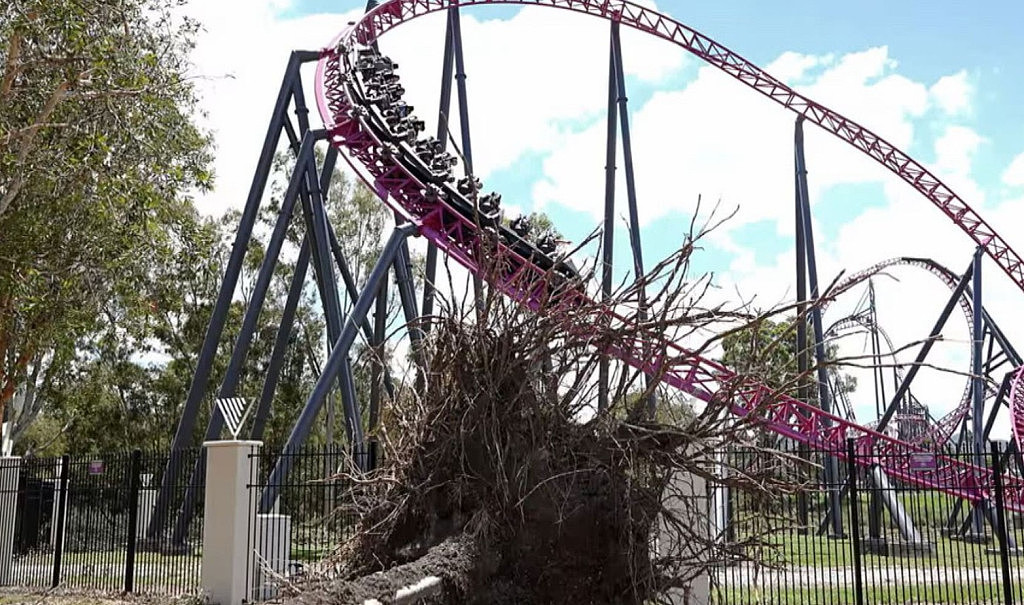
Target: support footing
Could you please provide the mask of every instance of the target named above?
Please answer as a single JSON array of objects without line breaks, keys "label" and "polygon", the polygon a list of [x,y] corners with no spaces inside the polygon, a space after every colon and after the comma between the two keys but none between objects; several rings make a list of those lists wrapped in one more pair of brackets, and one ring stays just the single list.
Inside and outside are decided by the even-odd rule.
[{"label": "support footing", "polygon": [[[1012,557],[1019,557],[1024,555],[1024,549],[1020,548],[1009,548],[1008,551],[1008,555]],[[997,556],[1001,554],[1000,548],[996,547],[991,547],[986,549],[986,554],[997,555]]]},{"label": "support footing", "polygon": [[935,543],[923,541],[918,542],[896,541],[890,541],[885,538],[867,538],[863,544],[863,552],[880,556],[913,557],[926,557],[934,554],[936,547]]},{"label": "support footing", "polygon": [[990,537],[984,534],[972,533],[953,535],[948,536],[950,540],[959,541],[972,544],[986,544],[991,541]]}]

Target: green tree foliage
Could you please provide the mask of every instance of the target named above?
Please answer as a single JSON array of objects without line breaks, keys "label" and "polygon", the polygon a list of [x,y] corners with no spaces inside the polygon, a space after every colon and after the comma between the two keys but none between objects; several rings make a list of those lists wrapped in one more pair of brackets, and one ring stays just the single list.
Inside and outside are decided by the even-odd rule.
[{"label": "green tree foliage", "polygon": [[[763,318],[742,329],[728,334],[722,340],[723,353],[722,362],[738,373],[756,378],[761,382],[793,397],[798,397],[801,382],[809,386],[809,402],[816,405],[818,400],[816,366],[812,344],[807,352],[809,371],[805,376],[800,376],[797,352],[795,318],[786,318],[779,321]],[[837,347],[829,344],[826,348],[826,363],[833,374],[832,379],[842,392],[849,393],[856,387],[856,379],[836,369]],[[808,338],[813,342],[813,337],[808,329]]]},{"label": "green tree foliage", "polygon": [[[17,450],[39,454],[92,453],[129,449],[140,445],[157,450],[169,447],[193,375],[240,216],[234,211],[214,220],[189,212],[174,227],[170,252],[153,260],[144,313],[127,313],[117,298],[108,301],[95,330],[78,342],[71,359],[45,384],[39,384],[35,398],[46,406],[31,425],[22,427]],[[326,356],[326,330],[322,309],[310,267],[264,437],[269,448],[281,447],[306,401]],[[327,208],[354,273],[361,273],[359,284],[375,259],[381,233],[386,229],[389,211],[364,188],[351,183],[339,170],[333,177]],[[259,398],[291,282],[298,243],[305,232],[300,208],[296,210],[288,243],[280,257],[235,394],[253,401]],[[198,424],[205,428],[264,257],[264,244],[252,240],[239,281],[238,294],[230,309]],[[275,183],[254,232],[266,235],[275,223],[290,163],[284,156],[277,163]],[[328,431],[325,412],[308,442],[322,445],[332,433],[336,443],[345,440],[339,399],[335,393],[331,404],[337,409],[334,426]],[[358,393],[365,410],[371,380],[362,346],[353,353]],[[398,302],[391,300],[392,313]]]},{"label": "green tree foliage", "polygon": [[69,367],[83,341],[109,330],[121,330],[149,311],[154,287],[153,269],[181,249],[182,229],[192,221],[189,193],[210,185],[208,139],[194,126],[195,96],[185,74],[196,23],[177,17],[175,0],[70,1],[10,0],[0,8],[0,280],[0,418],[17,390],[24,390],[30,376],[42,381],[78,371]]}]

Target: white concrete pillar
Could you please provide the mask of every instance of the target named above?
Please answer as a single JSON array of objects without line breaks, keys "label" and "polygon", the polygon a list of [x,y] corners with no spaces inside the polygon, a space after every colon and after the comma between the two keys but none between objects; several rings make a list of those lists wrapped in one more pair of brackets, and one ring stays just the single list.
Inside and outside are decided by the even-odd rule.
[{"label": "white concrete pillar", "polygon": [[141,540],[145,539],[147,530],[155,508],[157,490],[151,486],[153,475],[152,473],[141,473],[140,478],[141,489],[139,493],[138,506],[137,539]]},{"label": "white concrete pillar", "polygon": [[1,457],[0,462],[0,586],[5,586],[13,583],[13,554],[15,535],[14,536],[16,514],[17,498],[21,461],[20,457]]},{"label": "white concrete pillar", "polygon": [[207,455],[202,564],[202,585],[212,603],[222,605],[240,605],[246,597],[246,588],[248,553],[248,535],[255,511],[257,495],[250,496],[248,487],[252,476],[253,454],[258,453],[262,443],[258,441],[214,441],[204,443]]},{"label": "white concrete pillar", "polygon": [[[703,540],[708,538],[712,527],[711,517],[712,507],[707,494],[706,482],[702,477],[689,473],[677,472],[672,477],[663,498],[663,507],[672,512],[681,523],[689,522],[693,532]],[[662,521],[657,539],[660,554],[671,553],[678,556],[691,557],[695,565],[702,567],[706,566],[705,544],[691,544],[686,541],[688,536],[678,536],[667,522]],[[673,605],[708,605],[710,601],[710,577],[706,571],[693,579],[690,585],[679,589],[672,589],[665,595]]]},{"label": "white concrete pillar", "polygon": [[270,514],[256,514],[255,543],[254,547],[259,556],[254,558],[253,572],[258,600],[270,600],[277,597],[279,585],[278,578],[286,577],[289,571],[291,539],[291,519],[290,515]]}]

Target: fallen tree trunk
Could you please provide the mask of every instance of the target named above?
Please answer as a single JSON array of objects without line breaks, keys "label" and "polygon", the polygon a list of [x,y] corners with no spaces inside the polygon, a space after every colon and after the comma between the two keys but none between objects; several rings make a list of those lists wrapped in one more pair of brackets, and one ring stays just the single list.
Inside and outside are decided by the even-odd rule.
[{"label": "fallen tree trunk", "polygon": [[337,580],[317,583],[291,598],[289,602],[299,605],[346,605],[369,602],[390,603],[404,605],[423,601],[400,594],[403,590],[418,583],[425,578],[435,577],[441,580],[441,592],[447,602],[466,602],[467,592],[472,583],[472,576],[477,563],[477,548],[469,537],[462,535],[449,539],[432,548],[423,556],[413,561],[351,580]]}]

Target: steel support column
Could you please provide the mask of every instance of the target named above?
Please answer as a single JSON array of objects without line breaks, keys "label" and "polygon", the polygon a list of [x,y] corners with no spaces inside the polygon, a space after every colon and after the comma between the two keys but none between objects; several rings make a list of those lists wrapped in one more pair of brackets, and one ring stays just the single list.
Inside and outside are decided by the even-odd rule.
[{"label": "steel support column", "polygon": [[[332,226],[328,222],[328,232],[332,252],[346,291],[349,301],[354,304],[359,294],[359,290],[352,274],[346,258]],[[394,387],[389,367],[385,364],[383,368],[383,385],[388,397],[394,399]],[[374,339],[374,331],[368,319],[362,322],[361,328],[367,342],[371,343]]]},{"label": "steel support column", "polygon": [[875,411],[876,421],[882,414],[882,402],[886,401],[885,386],[885,373],[881,358],[882,356],[881,342],[878,330],[876,302],[873,281],[869,279],[869,314],[871,327],[872,364],[875,400]]},{"label": "steel support column", "polygon": [[262,391],[249,436],[253,440],[261,440],[270,414],[270,410],[291,336],[298,304],[302,293],[310,257],[310,245],[307,237],[303,239],[292,277],[288,295],[276,336]]},{"label": "steel support column", "polygon": [[[436,133],[436,139],[441,142],[442,150],[446,149],[448,138],[448,126],[451,103],[451,98],[454,64],[453,25],[452,26],[453,14],[458,12],[458,7],[448,8],[442,67],[442,75],[438,114],[438,125]],[[432,316],[434,311],[435,286],[438,251],[436,246],[432,242],[428,242],[425,263],[425,272],[422,303],[421,307],[423,315],[428,318]],[[430,325],[429,320],[424,327],[424,331],[429,331]]]},{"label": "steel support column", "polygon": [[[972,367],[972,440],[975,463],[985,457],[984,420],[985,381],[982,373],[984,334],[982,290],[982,260],[983,248],[979,247],[976,251],[973,260],[972,308],[973,312],[972,339],[973,354]],[[986,503],[983,501],[976,504],[972,509],[973,533],[977,536],[983,536]]]},{"label": "steel support column", "polygon": [[[374,314],[374,328],[372,337],[370,341],[374,354],[371,368],[371,381],[370,404],[368,423],[368,430],[373,431],[378,423],[381,398],[381,383],[382,375],[386,377],[387,365],[384,353],[385,334],[387,317],[388,283],[386,279],[381,282],[377,295]],[[389,395],[393,398],[393,394]]]},{"label": "steel support column", "polygon": [[[298,155],[296,168],[291,177],[258,273],[250,300],[245,310],[241,327],[237,336],[227,368],[218,393],[219,398],[231,397],[235,395],[241,371],[249,350],[266,297],[298,198],[309,169],[307,160],[313,156],[314,138],[308,135],[303,138]],[[192,518],[196,501],[196,494],[205,472],[206,450],[204,447],[194,464],[172,535],[172,542],[176,544],[183,541]],[[224,427],[224,419],[219,407],[213,406],[203,442],[218,440]]]},{"label": "steel support column", "polygon": [[[617,94],[619,130],[622,138],[623,156],[629,217],[629,234],[634,266],[634,278],[641,281],[645,275],[642,247],[640,238],[636,191],[627,94],[621,48],[620,23],[612,21],[611,35]],[[647,373],[646,378],[646,388],[649,392],[646,400],[648,417],[654,419],[656,410],[655,378]],[[642,323],[647,319],[646,287],[642,282],[639,293],[638,317]],[[652,351],[644,351],[646,359],[652,358]]]},{"label": "steel support column", "polygon": [[[381,283],[409,235],[414,234],[415,228],[412,224],[398,225],[392,233],[348,317],[343,328],[301,413],[294,425],[284,448],[285,452],[293,450],[304,443],[326,396],[331,389],[331,383],[341,370],[358,330],[358,326],[366,316],[378,291]],[[261,497],[260,511],[265,512],[270,510],[276,500],[281,486],[290,471],[292,463],[291,457],[281,456],[276,463]],[[361,414],[357,402],[344,401],[346,422],[357,434],[352,440],[357,444],[362,444]]]},{"label": "steel support column", "polygon": [[[287,121],[286,112],[299,77],[299,68],[302,63],[319,60],[319,53],[311,51],[293,51],[290,56],[274,107],[237,231],[213,312],[207,329],[189,390],[171,446],[172,453],[191,445],[200,406],[205,394],[217,349],[251,236],[283,126]],[[168,460],[154,507],[154,513],[146,532],[147,539],[156,538],[166,522],[172,488],[179,472],[180,457],[171,455]]]},{"label": "steel support column", "polygon": [[[451,34],[454,52],[456,90],[459,103],[459,111],[462,152],[466,176],[470,178],[474,174],[468,103],[468,96],[465,82],[466,78],[463,48],[461,33],[461,22],[459,9],[457,7],[449,11],[449,20],[451,27]],[[472,277],[476,307],[479,313],[483,311],[483,286],[482,279],[474,273]]]},{"label": "steel support column", "polygon": [[410,348],[415,362],[424,373],[427,368],[425,353],[422,347],[424,333],[422,327],[423,322],[420,313],[418,312],[410,258],[407,246],[403,246],[394,258],[393,263],[400,300],[408,327],[410,342]]},{"label": "steel support column", "polygon": [[[616,60],[614,42],[609,43],[609,70],[605,180],[605,197],[602,245],[601,301],[606,303],[611,297],[613,270],[615,184],[617,134],[617,119],[616,108],[618,93],[616,78]],[[610,362],[603,354],[599,363],[598,410],[602,411],[608,408],[609,402]]]},{"label": "steel support column", "polygon": [[[831,405],[826,363],[827,363],[819,300],[820,294],[817,273],[815,249],[804,153],[803,123],[804,117],[797,117],[795,132],[795,154],[797,189],[800,200],[800,224],[798,228],[804,231],[807,275],[811,298],[814,302],[810,312],[814,339],[814,347],[818,384],[819,406],[826,414],[831,413]],[[828,491],[828,504],[831,521],[831,537],[840,537],[844,536],[841,509],[841,497],[837,459],[832,455],[826,455],[824,476]],[[826,429],[831,423],[826,418],[822,421]]]},{"label": "steel support column", "polygon": [[[794,199],[795,217],[795,245],[796,297],[797,308],[796,345],[798,372],[798,399],[805,403],[810,403],[810,389],[807,379],[809,367],[807,333],[806,246],[804,232],[802,226],[802,208],[799,178],[795,173]],[[800,532],[804,534],[809,526],[809,504],[806,490],[800,490],[797,495],[798,515]],[[802,462],[801,469],[811,468],[809,447],[802,443],[798,447]]]}]

